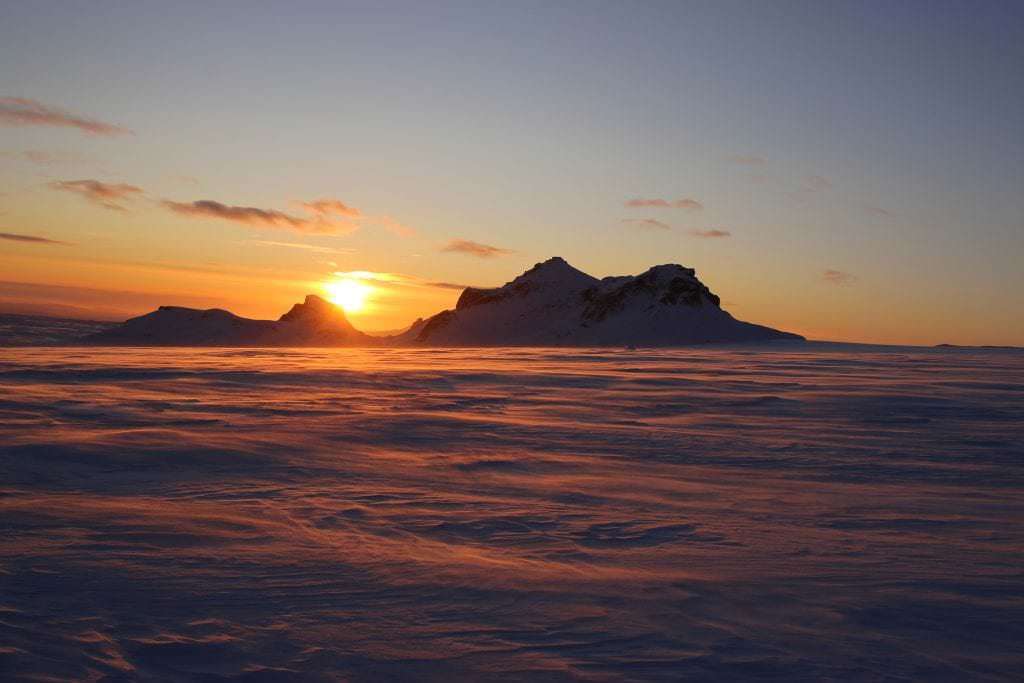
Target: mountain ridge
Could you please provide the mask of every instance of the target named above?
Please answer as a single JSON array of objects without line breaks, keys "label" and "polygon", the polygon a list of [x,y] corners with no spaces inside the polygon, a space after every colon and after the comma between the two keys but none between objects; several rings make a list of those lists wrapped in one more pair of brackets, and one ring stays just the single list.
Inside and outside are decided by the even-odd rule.
[{"label": "mountain ridge", "polygon": [[776,339],[804,339],[799,335],[740,321],[721,308],[721,299],[696,277],[696,270],[672,263],[654,266],[638,275],[597,278],[571,266],[565,259],[556,256],[537,264],[498,288],[466,287],[453,308],[416,321],[402,333],[385,337],[367,335],[354,327],[341,308],[312,293],[275,321],[243,318],[223,309],[204,310],[167,306],[86,338],[88,343],[120,345],[247,346],[674,346],[707,343],[765,341]]}]

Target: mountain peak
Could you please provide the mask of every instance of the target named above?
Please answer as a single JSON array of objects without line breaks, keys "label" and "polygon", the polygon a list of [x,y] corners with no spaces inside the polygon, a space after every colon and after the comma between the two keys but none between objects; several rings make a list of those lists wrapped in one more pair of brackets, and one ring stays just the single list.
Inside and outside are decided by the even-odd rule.
[{"label": "mountain peak", "polygon": [[574,289],[584,288],[597,283],[597,279],[575,268],[562,258],[556,256],[536,264],[512,281],[512,286],[531,284],[553,284]]},{"label": "mountain peak", "polygon": [[303,322],[328,321],[341,323],[347,327],[351,327],[342,308],[315,294],[310,294],[305,296],[304,303],[297,303],[286,313],[279,318],[279,322],[286,322],[299,321]]}]

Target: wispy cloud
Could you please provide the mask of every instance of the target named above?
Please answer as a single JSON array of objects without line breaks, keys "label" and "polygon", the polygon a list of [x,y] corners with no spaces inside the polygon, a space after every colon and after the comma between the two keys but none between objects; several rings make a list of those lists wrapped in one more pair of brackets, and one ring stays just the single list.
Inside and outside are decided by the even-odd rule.
[{"label": "wispy cloud", "polygon": [[74,128],[93,136],[109,136],[129,134],[133,132],[122,127],[83,116],[51,105],[47,105],[29,98],[5,96],[0,98],[0,123],[13,126],[40,126]]},{"label": "wispy cloud", "polygon": [[693,199],[680,199],[671,201],[660,198],[634,198],[626,201],[624,205],[629,208],[674,208],[694,210],[701,210],[704,208],[701,203]]},{"label": "wispy cloud", "polygon": [[466,289],[466,285],[444,282],[427,282],[426,286],[443,289],[458,290],[460,291]]},{"label": "wispy cloud", "polygon": [[687,232],[692,236],[703,238],[723,238],[731,236],[731,232],[718,229],[698,230],[700,229],[692,229]]},{"label": "wispy cloud", "polygon": [[413,237],[416,233],[415,229],[387,216],[381,216],[371,220],[385,230],[401,237]]},{"label": "wispy cloud", "polygon": [[735,164],[752,167],[762,168],[768,164],[768,160],[762,157],[754,156],[734,156],[729,159]]},{"label": "wispy cloud", "polygon": [[38,236],[0,232],[0,240],[4,240],[29,243],[33,243],[53,245],[71,246],[71,243],[51,239]]},{"label": "wispy cloud", "polygon": [[663,222],[650,218],[646,218],[644,219],[622,219],[622,223],[644,229],[670,230],[671,226]]},{"label": "wispy cloud", "polygon": [[481,258],[492,258],[513,253],[513,251],[508,249],[493,246],[468,240],[458,239],[453,239],[440,249],[441,251],[448,252],[460,253]]},{"label": "wispy cloud", "polygon": [[292,203],[303,208],[314,215],[325,216],[334,215],[352,219],[358,219],[364,216],[358,209],[347,205],[336,199],[326,198],[307,202],[297,200]]},{"label": "wispy cloud", "polygon": [[817,175],[809,175],[805,180],[804,184],[798,189],[789,195],[795,198],[800,199],[826,191],[833,188],[833,184],[827,178]]},{"label": "wispy cloud", "polygon": [[353,249],[342,249],[302,243],[287,242],[264,240],[252,240],[240,242],[239,244],[266,247],[277,247],[303,250],[315,253],[330,254],[336,254],[351,253]]},{"label": "wispy cloud", "polygon": [[122,183],[106,183],[92,179],[55,181],[49,183],[48,187],[54,190],[75,193],[90,201],[108,209],[122,211],[127,210],[121,203],[134,197],[141,195],[142,189],[133,185]]},{"label": "wispy cloud", "polygon": [[821,281],[838,286],[850,286],[860,279],[857,275],[844,271],[828,269],[824,271],[820,277]]},{"label": "wispy cloud", "polygon": [[871,207],[867,207],[866,211],[871,214],[886,217],[891,217],[895,215],[892,211],[887,210],[883,208],[873,206]]},{"label": "wispy cloud", "polygon": [[190,217],[219,219],[257,227],[270,227],[287,229],[316,234],[350,234],[359,227],[351,222],[313,211],[313,218],[295,216],[273,209],[227,205],[213,200],[200,200],[189,202],[179,202],[164,200],[161,205],[177,214]]}]

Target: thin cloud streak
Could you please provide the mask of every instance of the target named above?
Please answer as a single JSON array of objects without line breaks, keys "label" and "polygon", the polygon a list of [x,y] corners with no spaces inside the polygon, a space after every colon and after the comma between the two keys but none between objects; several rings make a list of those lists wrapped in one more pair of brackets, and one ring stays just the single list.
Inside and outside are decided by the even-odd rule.
[{"label": "thin cloud streak", "polygon": [[845,271],[829,269],[824,271],[820,277],[821,281],[838,286],[850,286],[861,279],[856,275]]},{"label": "thin cloud streak", "polygon": [[198,218],[210,218],[234,222],[257,227],[268,227],[290,229],[300,232],[319,234],[350,234],[359,228],[355,224],[331,218],[322,214],[317,214],[312,218],[297,217],[272,209],[228,205],[212,200],[200,200],[189,202],[179,202],[164,200],[161,204],[164,208],[183,216]]},{"label": "thin cloud streak", "polygon": [[723,238],[731,236],[731,232],[717,229],[700,230],[696,229],[692,229],[687,232],[692,236],[703,238]]},{"label": "thin cloud streak", "polygon": [[0,98],[0,123],[12,126],[39,126],[72,128],[77,129],[90,136],[111,136],[133,134],[129,129],[83,116],[29,98],[5,96]]},{"label": "thin cloud streak", "polygon": [[461,291],[467,288],[469,286],[454,283],[442,282],[427,282],[425,286],[443,289],[456,290]]},{"label": "thin cloud streak", "polygon": [[866,211],[871,214],[886,217],[892,217],[896,214],[893,212],[880,207],[873,207],[867,207]]},{"label": "thin cloud streak", "polygon": [[480,258],[491,258],[514,253],[512,250],[507,249],[463,239],[453,239],[440,249],[444,252],[460,253]]},{"label": "thin cloud streak", "polygon": [[32,243],[67,246],[72,246],[72,244],[67,242],[36,236],[12,233],[0,232],[0,239],[4,240],[28,243]]},{"label": "thin cloud streak", "polygon": [[624,205],[629,208],[674,208],[694,210],[701,210],[704,208],[702,204],[696,200],[687,198],[670,201],[660,198],[634,198],[626,201]]},{"label": "thin cloud streak", "polygon": [[622,223],[644,229],[670,230],[671,226],[655,219],[649,218],[643,219],[622,219]]},{"label": "thin cloud streak", "polygon": [[801,199],[805,197],[818,194],[834,188],[833,184],[825,177],[817,175],[811,175],[806,178],[804,185],[799,189],[790,193],[790,196],[796,199]]},{"label": "thin cloud streak", "polygon": [[133,185],[122,183],[106,183],[92,179],[84,179],[76,180],[55,181],[48,183],[48,187],[53,190],[77,194],[89,201],[111,210],[123,211],[127,209],[120,203],[142,194],[142,189]]},{"label": "thin cloud streak", "polygon": [[253,240],[240,242],[238,244],[266,247],[276,247],[296,249],[308,251],[315,253],[332,254],[338,254],[351,253],[353,249],[342,249],[302,243],[285,242],[265,240]]}]

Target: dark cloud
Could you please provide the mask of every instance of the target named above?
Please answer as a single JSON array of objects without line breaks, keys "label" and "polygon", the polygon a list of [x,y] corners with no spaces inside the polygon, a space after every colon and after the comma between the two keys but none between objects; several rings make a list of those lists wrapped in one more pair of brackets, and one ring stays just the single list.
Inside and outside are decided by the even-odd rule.
[{"label": "dark cloud", "polygon": [[166,208],[180,215],[191,217],[220,219],[257,227],[271,227],[296,230],[300,232],[329,234],[347,234],[356,230],[358,226],[347,221],[337,219],[326,214],[336,212],[335,207],[328,207],[319,212],[311,210],[315,217],[309,218],[293,216],[277,210],[227,205],[213,200],[199,200],[191,202],[178,202],[166,200],[161,203]]},{"label": "dark cloud", "polygon": [[843,271],[830,269],[823,272],[820,279],[824,282],[839,286],[850,286],[859,280],[859,277],[851,273]]},{"label": "dark cloud", "polygon": [[460,253],[481,258],[491,258],[513,253],[513,251],[508,249],[493,246],[468,240],[458,239],[454,239],[441,248],[441,251],[448,252]]},{"label": "dark cloud", "polygon": [[31,243],[69,246],[71,243],[51,239],[37,236],[0,232],[0,240],[4,240]]},{"label": "dark cloud", "polygon": [[670,230],[671,226],[655,219],[649,218],[643,219],[622,219],[622,223],[640,228],[662,230]]},{"label": "dark cloud", "polygon": [[700,230],[696,229],[692,229],[687,232],[693,236],[703,238],[718,238],[731,237],[731,232],[717,229]]},{"label": "dark cloud", "polygon": [[47,185],[54,190],[75,193],[90,201],[100,205],[107,209],[123,211],[122,202],[142,193],[142,189],[133,185],[121,183],[106,183],[91,179],[63,181],[53,181]]},{"label": "dark cloud", "polygon": [[86,117],[27,98],[6,96],[0,98],[0,123],[13,126],[39,126],[75,128],[89,135],[100,136],[109,136],[127,134],[133,132],[125,128]]},{"label": "dark cloud", "polygon": [[463,291],[468,286],[454,283],[440,282],[427,282],[426,286],[437,288]]},{"label": "dark cloud", "polygon": [[675,208],[695,210],[701,210],[705,207],[699,202],[692,199],[680,199],[671,201],[660,198],[634,198],[626,201],[624,205],[629,208]]}]

